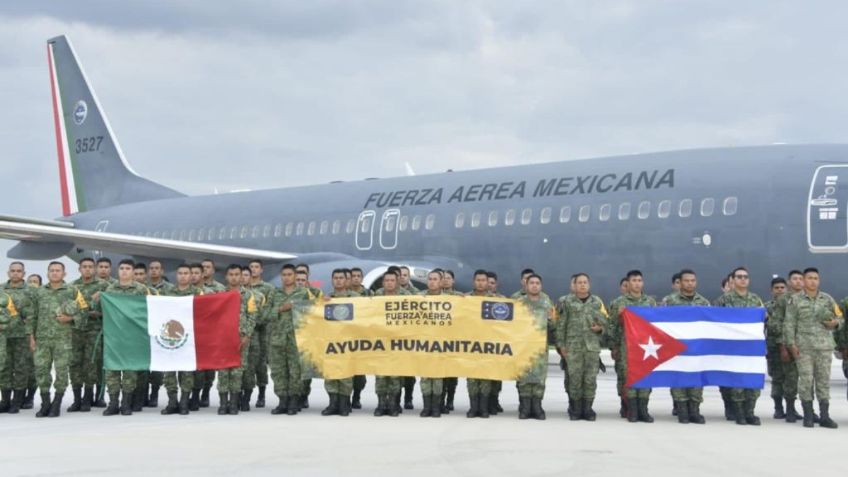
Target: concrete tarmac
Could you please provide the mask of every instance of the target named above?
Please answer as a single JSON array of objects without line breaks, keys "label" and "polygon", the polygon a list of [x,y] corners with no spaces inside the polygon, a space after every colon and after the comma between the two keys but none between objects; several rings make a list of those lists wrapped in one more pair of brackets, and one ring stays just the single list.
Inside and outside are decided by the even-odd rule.
[{"label": "concrete tarmac", "polygon": [[[416,384],[415,411],[406,411],[399,417],[374,417],[373,377],[369,377],[362,409],[347,417],[322,417],[319,412],[328,403],[320,380],[314,380],[310,408],[295,416],[272,416],[269,411],[278,401],[269,391],[268,407],[233,416],[216,415],[217,396],[213,394],[212,407],[187,416],[161,416],[158,409],[147,409],[130,417],[102,417],[99,409],[87,414],[63,412],[59,419],[35,418],[33,409],[16,415],[0,415],[0,476],[81,475],[171,475],[396,476],[400,477],[493,476],[662,476],[672,473],[689,476],[757,475],[838,475],[844,468],[841,456],[843,434],[848,431],[848,403],[839,361],[834,360],[831,413],[841,429],[805,428],[773,419],[768,382],[757,407],[763,426],[740,426],[724,420],[718,389],[708,388],[702,410],[707,419],[706,425],[680,425],[671,414],[671,401],[668,389],[655,389],[651,401],[654,424],[629,423],[619,418],[613,367],[599,377],[596,422],[570,422],[565,414],[566,403],[562,373],[557,366],[550,366],[545,402],[547,421],[517,420],[517,396],[514,383],[504,383],[502,402],[507,412],[488,419],[468,419],[464,380],[460,380],[455,411],[438,419],[418,417],[421,401]],[[70,389],[62,407],[70,405]]]}]

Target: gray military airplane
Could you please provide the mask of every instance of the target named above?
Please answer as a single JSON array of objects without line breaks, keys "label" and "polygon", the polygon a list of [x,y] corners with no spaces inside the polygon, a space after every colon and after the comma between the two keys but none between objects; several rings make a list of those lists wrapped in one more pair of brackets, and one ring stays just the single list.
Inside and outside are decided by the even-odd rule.
[{"label": "gray military airplane", "polygon": [[19,259],[95,256],[161,258],[172,263],[209,257],[219,262],[242,262],[255,257],[263,260],[270,279],[285,261],[310,263],[315,278],[327,277],[331,268],[359,266],[365,271],[365,286],[376,285],[388,264],[410,265],[413,279],[423,283],[429,270],[437,267],[455,270],[459,287],[468,283],[475,268],[498,271],[504,292],[517,289],[520,269],[532,267],[545,278],[546,289],[553,293],[567,292],[568,275],[582,270],[592,274],[595,291],[608,298],[617,295],[618,280],[629,269],[642,269],[654,294],[665,294],[672,274],[684,267],[698,271],[703,294],[716,296],[721,279],[735,266],[748,266],[756,289],[764,293],[770,279],[793,268],[816,266],[821,270],[830,290],[844,295],[848,274],[839,254],[848,253],[848,145],[783,145],[678,151],[486,169],[190,197],[139,176],[130,167],[68,39],[64,35],[47,41],[63,213],[56,221],[10,216],[0,217],[0,237],[18,240],[7,256]]}]

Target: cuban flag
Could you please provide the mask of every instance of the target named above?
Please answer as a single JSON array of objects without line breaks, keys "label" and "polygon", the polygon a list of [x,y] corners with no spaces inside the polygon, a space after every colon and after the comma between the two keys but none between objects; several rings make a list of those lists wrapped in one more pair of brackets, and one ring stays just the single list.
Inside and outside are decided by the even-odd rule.
[{"label": "cuban flag", "polygon": [[626,342],[628,371],[626,386],[633,388],[674,387],[679,388],[713,386],[760,389],[764,386],[766,367],[766,345],[764,331],[765,310],[761,308],[688,307],[630,307],[625,309],[622,316]]}]

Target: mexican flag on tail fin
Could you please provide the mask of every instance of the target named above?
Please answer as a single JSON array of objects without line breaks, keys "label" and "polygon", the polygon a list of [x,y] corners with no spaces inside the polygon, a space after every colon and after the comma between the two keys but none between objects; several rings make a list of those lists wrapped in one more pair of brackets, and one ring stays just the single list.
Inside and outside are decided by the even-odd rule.
[{"label": "mexican flag on tail fin", "polygon": [[150,295],[143,296],[112,294],[105,293],[101,297],[103,316],[104,368],[110,370],[186,371],[224,369],[240,366],[239,338],[240,295],[236,291],[198,296],[175,297]]}]

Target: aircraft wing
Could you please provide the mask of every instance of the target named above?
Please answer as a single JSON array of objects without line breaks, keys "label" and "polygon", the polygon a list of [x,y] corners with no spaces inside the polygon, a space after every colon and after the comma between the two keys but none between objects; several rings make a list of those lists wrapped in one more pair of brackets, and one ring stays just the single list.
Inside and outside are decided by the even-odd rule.
[{"label": "aircraft wing", "polygon": [[69,253],[74,249],[108,252],[130,256],[185,260],[201,260],[207,257],[217,261],[235,260],[240,261],[256,258],[269,262],[280,262],[294,259],[297,255],[273,251],[195,242],[163,239],[132,235],[77,229],[69,222],[35,219],[12,216],[0,216],[0,238],[21,241],[17,245],[8,251],[9,258],[46,260],[60,257]]}]

